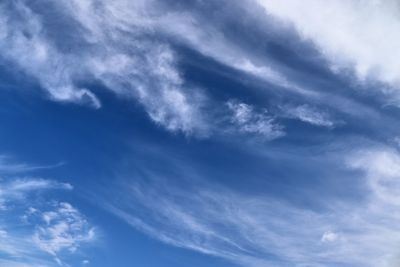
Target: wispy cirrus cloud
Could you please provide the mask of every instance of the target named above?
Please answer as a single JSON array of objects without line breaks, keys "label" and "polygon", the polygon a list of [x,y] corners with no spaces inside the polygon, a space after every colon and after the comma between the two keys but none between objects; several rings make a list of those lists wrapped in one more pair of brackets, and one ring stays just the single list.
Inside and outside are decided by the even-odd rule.
[{"label": "wispy cirrus cloud", "polygon": [[[88,1],[84,4],[78,1],[60,1],[46,6],[53,12],[47,12],[40,8],[46,3],[42,0],[34,4],[28,1],[19,0],[9,4],[1,4],[0,9],[5,25],[0,35],[2,42],[0,53],[4,59],[37,80],[53,99],[92,105],[97,108],[101,107],[100,101],[93,90],[88,89],[83,85],[94,81],[99,82],[119,96],[140,102],[151,119],[156,123],[173,132],[180,131],[191,135],[206,136],[217,129],[221,125],[214,125],[214,119],[210,119],[224,103],[211,103],[203,91],[185,81],[178,66],[178,57],[171,43],[176,42],[186,46],[229,67],[281,87],[304,91],[300,86],[295,84],[276,68],[268,63],[268,57],[259,52],[255,53],[248,47],[223,34],[223,21],[208,22],[204,16],[194,11],[169,8],[160,1],[141,1],[133,3],[121,0],[115,1]],[[255,8],[250,2],[244,16],[250,16]],[[61,22],[57,24],[57,29],[52,26],[56,14]],[[66,36],[60,35],[60,31],[66,32]],[[235,2],[235,6],[241,5]]]},{"label": "wispy cirrus cloud", "polygon": [[6,155],[0,155],[0,173],[7,174],[25,173],[39,170],[56,168],[61,166],[65,164],[62,162],[54,164],[48,165],[35,165],[26,163],[22,163],[18,161],[17,161],[11,157]]},{"label": "wispy cirrus cloud", "polygon": [[[348,150],[344,158],[334,164],[340,169],[347,165],[347,179],[361,183],[356,193],[364,196],[354,202],[350,200],[331,199],[327,203],[320,199],[323,208],[314,209],[294,205],[272,197],[246,194],[213,185],[201,183],[193,187],[193,181],[189,181],[190,187],[171,178],[164,181],[160,173],[148,172],[146,177],[123,182],[124,196],[115,203],[109,198],[107,202],[109,211],[120,217],[132,226],[154,238],[171,245],[223,258],[243,266],[388,266],[395,266],[399,256],[396,248],[400,242],[399,230],[397,225],[398,215],[395,211],[398,207],[398,181],[400,174],[396,167],[400,157],[398,151],[382,146]],[[335,172],[331,165],[331,172]],[[181,174],[186,177],[187,173]]]},{"label": "wispy cirrus cloud", "polygon": [[[202,103],[201,92],[190,93],[192,90],[184,83],[177,68],[174,54],[167,43],[157,40],[151,33],[153,27],[145,21],[149,19],[142,13],[153,4],[141,2],[129,3],[125,1],[105,2],[100,5],[95,1],[88,1],[83,4],[79,1],[61,1],[47,5],[44,0],[36,3],[21,0],[11,3],[1,3],[0,10],[4,26],[0,35],[1,40],[0,52],[3,58],[13,63],[27,74],[38,80],[40,84],[54,100],[87,103],[98,109],[101,105],[100,100],[89,90],[80,85],[84,82],[95,80],[102,82],[106,87],[120,96],[135,99],[143,105],[152,120],[172,131],[193,132],[200,133],[203,128],[202,117],[198,110]],[[40,8],[45,3],[53,12],[47,12]],[[53,21],[61,19],[57,29],[51,26]],[[60,30],[67,33],[68,37],[59,35]],[[77,50],[73,49],[77,44],[81,48]],[[129,17],[124,12],[129,9]]]},{"label": "wispy cirrus cloud", "polygon": [[[271,84],[278,88],[286,88],[294,94],[300,94],[307,101],[325,104],[351,115],[361,115],[365,113],[351,108],[360,104],[353,99],[344,99],[339,96],[334,97],[305,82],[300,69],[290,68],[266,52],[269,43],[277,33],[291,34],[288,25],[281,26],[276,18],[286,14],[289,20],[295,18],[290,16],[290,7],[286,11],[277,4],[269,6],[267,2],[257,2],[270,9],[267,17],[256,1],[195,2],[191,9],[184,4],[169,5],[161,1],[139,1],[131,2],[123,0],[111,1],[60,1],[49,4],[44,0],[33,2],[22,0],[0,4],[0,10],[4,26],[1,31],[0,54],[10,67],[24,72],[35,79],[52,98],[59,101],[76,102],[100,108],[102,103],[95,94],[99,88],[87,84],[99,83],[120,97],[141,103],[151,120],[172,132],[182,132],[188,135],[207,136],[222,130],[214,122],[222,118],[213,118],[224,105],[224,101],[219,102],[209,98],[203,89],[190,83],[180,65],[183,56],[178,53],[177,46],[184,46],[237,72],[242,79],[245,75],[257,78],[257,87],[268,89]],[[320,115],[302,107],[300,112],[295,111],[297,117],[301,120],[327,127],[328,119],[323,120]],[[243,34],[250,31],[265,43],[256,42],[250,38],[239,38],[226,30],[237,27]],[[207,17],[208,9],[225,15]],[[354,5],[331,4],[336,8],[349,8]],[[243,17],[242,24],[236,19],[239,15]],[[223,13],[229,3],[229,12]]]},{"label": "wispy cirrus cloud", "polygon": [[326,127],[331,128],[335,127],[339,123],[332,119],[330,115],[326,112],[306,104],[296,106],[291,106],[287,105],[281,108],[282,112],[281,116],[299,120],[316,126]]},{"label": "wispy cirrus cloud", "polygon": [[24,1],[16,1],[12,3],[2,3],[0,6],[0,11],[2,15],[2,28],[0,33],[0,37],[2,41],[0,47],[2,57],[14,63],[26,73],[36,78],[39,82],[49,93],[52,98],[62,101],[71,101],[75,102],[88,103],[96,107],[100,107],[100,102],[93,93],[88,90],[83,88],[79,88],[73,84],[73,73],[77,73],[82,72],[82,69],[73,57],[67,55],[63,56],[49,41],[43,33],[44,27],[40,15],[36,13],[25,4]]},{"label": "wispy cirrus cloud", "polygon": [[3,209],[7,209],[7,202],[22,201],[32,193],[39,191],[58,189],[70,190],[74,187],[67,183],[61,183],[50,180],[43,179],[37,178],[16,178],[11,180],[8,179],[4,181],[0,179],[1,186],[0,189],[0,206]]},{"label": "wispy cirrus cloud", "polygon": [[259,137],[266,140],[270,140],[278,138],[284,136],[285,134],[283,130],[283,127],[276,122],[274,116],[270,114],[266,109],[257,110],[252,106],[245,103],[238,102],[233,100],[229,100],[226,104],[230,112],[230,122],[233,124],[234,132],[238,131],[239,133],[253,135]]}]

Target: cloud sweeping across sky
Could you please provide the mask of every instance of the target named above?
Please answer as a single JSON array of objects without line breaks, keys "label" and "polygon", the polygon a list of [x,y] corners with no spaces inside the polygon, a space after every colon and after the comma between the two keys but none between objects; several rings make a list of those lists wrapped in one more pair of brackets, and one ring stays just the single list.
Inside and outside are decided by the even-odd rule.
[{"label": "cloud sweeping across sky", "polygon": [[397,47],[400,43],[397,33],[400,23],[400,5],[394,0],[277,1],[263,0],[34,0],[4,0],[0,7],[0,267],[109,266],[177,267],[228,266],[263,267],[397,267],[400,263],[399,195],[400,185],[399,98],[400,78]]},{"label": "cloud sweeping across sky", "polygon": [[[148,170],[121,184],[119,190],[126,197],[115,199],[118,201],[107,206],[109,210],[137,229],[168,244],[224,258],[236,264],[247,266],[395,266],[399,256],[396,244],[400,242],[397,211],[398,205],[399,178],[398,165],[400,157],[398,152],[386,147],[371,147],[362,151],[349,149],[340,152],[348,155],[337,162],[337,156],[328,155],[336,168],[346,165],[346,182],[360,183],[364,195],[357,201],[352,200],[336,199],[326,203],[321,199],[315,199],[313,203],[321,205],[319,209],[301,207],[289,202],[258,195],[250,195],[222,188],[218,185],[211,185],[197,180],[195,170],[184,170],[174,178],[178,183],[171,182],[173,178],[154,171]],[[332,166],[331,171],[337,171]],[[320,173],[322,179],[327,179]],[[314,197],[319,194],[313,193]]]}]

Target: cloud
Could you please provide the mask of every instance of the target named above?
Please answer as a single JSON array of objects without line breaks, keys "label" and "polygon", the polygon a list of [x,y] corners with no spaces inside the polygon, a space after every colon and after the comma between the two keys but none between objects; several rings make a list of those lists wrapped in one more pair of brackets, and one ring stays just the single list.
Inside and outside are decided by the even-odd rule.
[{"label": "cloud", "polygon": [[[214,18],[210,20],[204,16],[204,6],[198,3],[200,11],[168,7],[163,1],[141,1],[132,3],[124,0],[110,1],[87,1],[83,4],[79,1],[59,1],[48,5],[42,0],[34,4],[28,1],[19,0],[9,4],[0,5],[1,18],[7,22],[0,35],[0,54],[10,65],[21,70],[38,81],[54,100],[88,104],[98,109],[102,106],[95,92],[85,88],[85,84],[99,82],[120,97],[138,101],[145,109],[149,117],[156,123],[173,132],[181,132],[192,135],[206,136],[217,129],[210,117],[224,103],[212,103],[201,89],[186,82],[178,66],[179,61],[173,46],[177,43],[188,47],[231,68],[275,85],[305,93],[304,89],[289,78],[259,50],[255,52],[248,44],[244,44],[238,39],[224,33],[224,29],[233,21],[233,15],[227,15],[226,20]],[[256,22],[262,18],[254,5],[247,1],[245,3],[233,2],[232,13],[237,8],[244,9],[244,16],[251,17],[257,12]],[[59,21],[54,28],[54,20]]]},{"label": "cloud", "polygon": [[395,150],[387,148],[378,148],[380,147],[372,149],[355,151],[350,157],[347,162],[350,167],[355,169],[362,170],[368,176],[368,186],[372,189],[373,197],[377,197],[379,200],[391,205],[397,205],[400,200],[398,193],[400,190],[400,154]]},{"label": "cloud", "polygon": [[[317,214],[288,207],[271,199],[265,199],[254,197],[246,197],[223,189],[213,190],[198,187],[197,193],[181,191],[173,188],[167,188],[166,192],[154,186],[139,187],[131,185],[131,196],[130,203],[138,203],[144,206],[145,217],[137,217],[138,213],[129,207],[114,207],[110,210],[125,220],[134,227],[166,243],[179,247],[194,250],[199,252],[224,258],[244,266],[291,266],[290,263],[300,263],[307,262],[306,256],[300,251],[296,252],[296,247],[312,246],[320,240],[324,228],[315,221],[321,220]],[[312,223],[311,227],[301,228],[307,222]],[[268,258],[283,257],[277,261]],[[278,214],[278,210],[286,212]],[[315,263],[319,256],[315,255]]]},{"label": "cloud", "polygon": [[329,114],[323,111],[317,109],[306,104],[302,105],[296,106],[286,106],[282,107],[283,116],[299,120],[313,125],[331,128],[338,124],[331,119]]},{"label": "cloud", "polygon": [[268,113],[267,109],[263,109],[257,112],[254,107],[250,105],[232,100],[227,102],[227,107],[231,113],[230,122],[234,125],[235,131],[246,134],[252,134],[260,137],[264,139],[269,140],[275,139],[281,137],[285,134],[283,130],[283,127],[276,123],[274,117]]},{"label": "cloud", "polygon": [[338,234],[335,233],[330,231],[325,232],[322,236],[321,239],[322,242],[333,242],[337,240],[338,238]]},{"label": "cloud", "polygon": [[[88,1],[83,4],[79,1],[60,1],[50,4],[40,1],[34,4],[27,1],[19,0],[12,3],[1,3],[0,8],[2,20],[7,21],[0,34],[0,53],[4,59],[9,61],[28,75],[36,79],[52,98],[59,101],[66,101],[89,104],[96,108],[101,108],[100,100],[81,84],[94,80],[99,81],[120,97],[135,99],[142,104],[151,119],[170,130],[201,134],[203,130],[203,119],[199,109],[202,105],[203,98],[199,90],[190,89],[184,82],[176,66],[175,56],[168,44],[157,39],[151,34],[152,26],[145,22],[148,18],[143,15],[143,8],[153,5],[136,2],[132,3],[122,1],[104,2],[100,5],[95,1]],[[56,27],[51,26],[55,19],[59,22]],[[39,8],[46,3],[46,9]],[[47,13],[48,8],[53,11]],[[66,35],[59,35],[62,31]]]},{"label": "cloud", "polygon": [[6,260],[0,259],[0,266],[5,267],[49,267],[52,265],[46,265],[48,264],[37,262],[39,263],[28,262],[30,263],[24,263],[13,260]]},{"label": "cloud", "polygon": [[[292,89],[301,89],[294,84],[290,82],[284,74],[267,61],[264,55],[257,57],[255,53],[227,34],[224,34],[224,24],[223,19],[210,18],[209,12],[205,15],[195,10],[176,10],[170,9],[168,13],[161,12],[157,18],[152,18],[151,23],[163,33],[183,43],[201,54],[229,67],[282,87],[292,87]],[[251,2],[245,1],[239,4],[241,12],[240,16],[245,17],[250,17],[254,15],[254,10]],[[211,7],[216,4],[210,4],[209,8],[216,9],[216,12],[221,12],[220,8],[229,5],[231,6],[231,12],[235,12],[239,2],[233,1],[228,2],[222,1],[220,6]],[[227,13],[223,17],[228,20],[227,25],[232,20],[234,15]],[[208,5],[200,4],[193,4],[200,10]]]},{"label": "cloud", "polygon": [[[140,103],[152,121],[170,131],[203,137],[229,129],[220,129],[221,125],[214,123],[222,118],[214,118],[224,104],[209,98],[204,90],[186,80],[184,70],[181,66],[185,56],[178,53],[183,46],[236,71],[235,78],[253,77],[258,87],[267,88],[272,84],[276,87],[290,89],[290,93],[299,93],[309,101],[319,101],[351,114],[364,112],[354,110],[352,101],[324,93],[318,88],[308,88],[298,69],[289,68],[266,52],[265,46],[276,38],[278,31],[280,37],[287,34],[288,28],[282,27],[262,11],[254,1],[196,2],[192,4],[169,5],[162,1],[139,1],[131,2],[123,0],[109,1],[59,1],[49,4],[44,0],[35,1],[18,0],[12,3],[0,5],[0,14],[5,26],[0,33],[0,54],[9,67],[21,71],[38,82],[53,100],[81,103],[100,108],[101,102],[96,95],[100,89],[99,83],[119,97]],[[292,112],[299,119],[320,126],[329,127],[329,118],[304,106]],[[232,28],[238,28],[239,32],[249,38],[242,38],[228,31]],[[207,16],[211,9],[224,15]],[[262,44],[246,34],[265,40]],[[243,17],[239,24],[237,16]],[[229,5],[228,13],[225,7]]]},{"label": "cloud", "polygon": [[349,70],[354,72],[360,81],[373,80],[385,83],[392,87],[397,88],[399,84],[399,65],[396,54],[396,49],[400,44],[400,39],[396,36],[397,29],[400,25],[399,14],[399,4],[395,1],[358,1],[323,1],[310,0],[299,2],[290,0],[284,1],[256,0],[259,4],[265,8],[267,14],[292,25],[297,31],[301,38],[312,41],[324,57],[329,60],[331,67],[334,71],[341,71],[345,73]]},{"label": "cloud", "polygon": [[89,224],[83,215],[69,203],[55,201],[45,198],[45,191],[60,190],[71,190],[72,186],[68,184],[43,179],[33,178],[15,179],[7,178],[0,181],[0,218],[0,252],[3,256],[0,266],[32,266],[43,267],[55,266],[55,262],[60,266],[66,266],[63,258],[66,252],[73,253],[83,244],[93,243],[95,239],[95,232],[94,227]]},{"label": "cloud", "polygon": [[0,209],[7,209],[7,203],[12,202],[18,200],[20,201],[25,199],[29,194],[34,192],[47,190],[54,189],[58,189],[71,190],[72,186],[67,183],[61,183],[50,180],[41,179],[37,178],[18,178],[10,180],[8,179],[4,181],[0,180],[1,187],[0,188]]},{"label": "cloud", "polygon": [[0,47],[1,55],[6,59],[14,63],[29,75],[35,77],[44,88],[48,90],[50,96],[56,100],[63,101],[69,101],[81,103],[88,103],[97,108],[100,107],[100,103],[93,93],[86,89],[76,87],[73,83],[73,75],[83,71],[76,59],[68,55],[64,56],[49,42],[43,33],[45,30],[39,15],[34,12],[21,1],[16,1],[12,4],[4,3],[0,4],[0,10],[4,26],[0,33],[1,43]]},{"label": "cloud", "polygon": [[56,164],[50,165],[35,165],[24,163],[18,162],[12,159],[12,157],[5,155],[0,155],[0,173],[4,173],[8,174],[13,173],[13,174],[18,173],[25,173],[38,170],[45,169],[50,169],[58,167],[63,165],[63,163],[61,162]]},{"label": "cloud", "polygon": [[[340,150],[341,160],[330,167],[330,172],[336,173],[336,168],[343,169],[343,164],[347,165],[347,172],[342,174],[354,184],[356,179],[360,179],[359,191],[352,193],[363,196],[354,200],[337,198],[324,203],[324,198],[319,195],[315,205],[321,205],[317,210],[266,196],[241,193],[204,182],[199,183],[189,179],[190,186],[171,178],[164,181],[162,174],[150,172],[146,178],[135,177],[134,181],[122,181],[122,193],[116,205],[110,198],[107,202],[107,209],[124,220],[133,227],[156,239],[174,246],[224,258],[243,266],[366,266],[396,266],[399,254],[396,248],[400,242],[399,228],[397,222],[399,218],[397,211],[400,173],[397,171],[400,160],[399,152],[381,146],[365,148],[361,150],[353,149],[345,153]],[[196,176],[192,169],[189,176]],[[181,175],[187,177],[188,172]]]},{"label": "cloud", "polygon": [[66,250],[72,252],[76,251],[81,243],[85,243],[92,242],[95,237],[95,231],[93,227],[92,228],[80,212],[68,203],[61,202],[55,204],[52,210],[41,212],[35,212],[34,215],[39,217],[41,223],[36,224],[32,242],[42,250],[50,254],[58,259],[57,253]]}]

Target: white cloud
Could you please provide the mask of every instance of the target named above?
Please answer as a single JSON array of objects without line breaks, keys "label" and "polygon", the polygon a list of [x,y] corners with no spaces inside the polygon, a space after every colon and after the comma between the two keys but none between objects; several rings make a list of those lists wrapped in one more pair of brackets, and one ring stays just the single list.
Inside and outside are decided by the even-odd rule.
[{"label": "white cloud", "polygon": [[6,260],[0,259],[0,267],[49,267],[52,266],[45,263],[37,262],[35,262],[23,263],[17,260]]},{"label": "white cloud", "polygon": [[[316,245],[324,232],[319,216],[311,212],[291,208],[273,200],[254,197],[246,197],[221,189],[214,191],[202,188],[197,188],[196,193],[192,192],[177,191],[173,188],[168,188],[167,193],[157,188],[147,186],[142,188],[135,185],[131,187],[133,196],[128,202],[133,203],[138,202],[145,207],[145,217],[136,217],[134,210],[122,207],[114,207],[110,210],[125,220],[134,227],[162,241],[175,246],[193,250],[207,254],[222,257],[244,266],[276,266],[277,263],[262,255],[271,255],[282,257],[283,262],[310,263],[303,251],[299,251],[297,247],[314,246],[313,249],[317,249]],[[314,262],[318,262],[318,255],[315,254]],[[300,227],[309,223],[307,228]],[[279,266],[291,266],[283,264]],[[284,211],[281,215],[279,210]]]},{"label": "white cloud", "polygon": [[392,149],[386,148],[375,148],[377,149],[361,150],[351,155],[348,160],[348,164],[352,168],[361,170],[365,172],[368,178],[368,185],[371,189],[372,193],[382,201],[388,204],[397,205],[400,203],[400,198],[399,194],[400,190],[400,156],[398,152]]},{"label": "white cloud", "polygon": [[[210,185],[195,185],[195,191],[181,185],[173,184],[170,179],[166,182],[157,178],[150,183],[134,182],[124,184],[126,200],[118,200],[118,205],[110,204],[109,210],[137,229],[167,244],[224,258],[244,266],[341,266],[396,266],[399,254],[396,248],[400,243],[400,228],[397,223],[400,218],[398,213],[400,185],[399,152],[383,148],[370,148],[354,153],[344,153],[349,168],[348,179],[353,180],[361,178],[366,187],[360,189],[364,197],[355,201],[336,199],[329,199],[329,205],[317,211],[299,207],[267,197],[242,194]],[[354,173],[355,169],[361,171],[361,177]],[[343,167],[341,160],[339,169]],[[343,159],[343,150],[340,154]]]},{"label": "white cloud", "polygon": [[71,190],[72,186],[67,183],[61,183],[50,180],[41,179],[37,178],[17,178],[13,179],[8,179],[4,181],[0,180],[0,209],[7,209],[7,203],[12,202],[18,200],[23,200],[31,193],[38,191],[48,190],[52,189],[56,189]]},{"label": "white cloud", "polygon": [[232,100],[227,103],[228,109],[230,110],[231,114],[230,120],[233,124],[236,131],[247,134],[253,134],[261,137],[268,140],[274,139],[280,137],[284,135],[283,128],[277,123],[272,115],[268,114],[268,111],[265,109],[258,111],[252,106],[247,104],[238,102]]},{"label": "white cloud", "polygon": [[41,217],[41,223],[36,224],[35,231],[33,235],[33,241],[39,248],[56,257],[59,252],[66,250],[73,252],[83,243],[92,242],[95,237],[95,231],[79,211],[70,205],[69,203],[62,202],[56,204],[52,210],[34,214]]},{"label": "white cloud", "polygon": [[[0,55],[37,80],[53,99],[61,101],[70,101],[89,104],[98,108],[101,104],[95,93],[88,90],[82,84],[93,81],[100,82],[120,97],[137,100],[142,105],[152,120],[170,131],[205,136],[216,130],[212,118],[213,111],[207,112],[209,105],[215,105],[210,109],[215,110],[221,109],[210,101],[200,89],[188,84],[179,71],[177,55],[165,39],[182,44],[229,67],[287,89],[292,89],[314,99],[324,96],[303,88],[291,69],[278,67],[260,50],[256,50],[224,33],[225,24],[232,20],[227,12],[227,22],[224,18],[211,20],[193,10],[168,8],[162,1],[128,1],[124,0],[108,1],[67,1],[63,0],[52,3],[49,8],[54,10],[54,16],[62,17],[56,29],[51,26],[54,17],[37,9],[28,1],[19,0],[13,2],[11,10],[7,5],[0,5],[0,12],[5,26],[0,33]],[[260,9],[251,1],[234,1],[233,8],[243,8],[243,16],[266,26],[266,32],[276,30],[277,26],[262,19]],[[302,111],[298,118],[306,121],[328,127],[328,121],[314,113]],[[343,105],[342,100],[335,97],[334,106]],[[354,113],[353,102],[351,106],[346,112]],[[20,16],[12,16],[13,12]],[[345,4],[330,4],[339,6]]]},{"label": "white cloud", "polygon": [[7,178],[7,180],[0,180],[0,218],[0,252],[3,256],[3,261],[0,260],[0,266],[33,266],[37,267],[54,266],[56,261],[60,266],[66,266],[62,258],[59,254],[67,252],[71,253],[78,249],[82,244],[90,243],[95,240],[95,234],[94,229],[77,209],[65,202],[56,202],[49,200],[43,200],[45,191],[58,189],[67,190],[71,190],[72,186],[68,184],[47,180],[35,178],[31,178],[17,179]]},{"label": "white cloud", "polygon": [[310,124],[323,127],[327,127],[329,128],[334,127],[336,123],[334,122],[326,112],[319,110],[306,104],[298,106],[288,106],[282,107],[282,111],[284,116],[291,118],[297,119]]},{"label": "white cloud", "polygon": [[326,232],[322,235],[321,240],[323,242],[333,242],[337,240],[338,238],[338,234],[335,233],[331,231],[328,231]]},{"label": "white cloud", "polygon": [[[152,21],[152,24],[163,32],[171,36],[193,48],[200,53],[232,68],[246,73],[274,84],[284,87],[301,90],[299,87],[289,81],[284,74],[275,69],[272,65],[268,64],[265,60],[257,58],[251,51],[242,47],[226,36],[223,32],[217,25],[213,25],[207,21],[207,18],[202,18],[188,12],[177,12],[172,10],[165,15],[161,15],[156,19]],[[245,10],[245,5],[250,3],[246,2],[240,7]],[[246,10],[246,15],[250,15],[249,11]]]},{"label": "white cloud", "polygon": [[[41,85],[49,92],[51,97],[57,100],[79,102],[83,103],[88,102],[97,108],[100,107],[100,102],[91,92],[83,88],[77,88],[73,83],[73,74],[83,72],[82,65],[77,62],[77,58],[74,58],[68,55],[63,56],[49,41],[43,33],[44,29],[39,16],[30,10],[24,3],[24,1],[15,1],[11,9],[7,3],[0,4],[0,11],[1,15],[7,22],[2,24],[3,26],[0,36],[1,37],[0,52],[3,57],[14,62],[24,71],[28,74],[38,79]],[[19,20],[12,16],[13,12],[21,16]]]},{"label": "white cloud", "polygon": [[[203,98],[200,91],[188,88],[181,78],[176,66],[174,54],[167,44],[150,37],[152,26],[146,22],[148,18],[142,12],[144,7],[151,8],[152,2],[145,3],[121,1],[103,2],[103,5],[98,5],[93,1],[60,1],[52,3],[49,8],[53,7],[56,13],[63,9],[64,14],[59,14],[64,20],[58,24],[61,28],[54,29],[50,26],[53,18],[46,13],[41,13],[31,7],[27,1],[14,1],[11,8],[6,4],[0,5],[0,15],[6,22],[0,36],[0,54],[6,59],[12,62],[28,74],[38,80],[41,85],[55,100],[88,103],[97,108],[101,106],[99,99],[91,92],[79,85],[81,81],[89,81],[95,79],[100,81],[119,96],[137,100],[144,106],[151,119],[170,130],[201,135],[205,128],[202,115],[199,110],[202,105]],[[76,49],[63,47],[59,43],[69,43],[80,46]],[[61,36],[58,32],[63,32],[68,36]],[[64,38],[71,38],[65,42]]]},{"label": "white cloud", "polygon": [[56,164],[50,165],[34,165],[15,161],[12,157],[5,155],[0,155],[0,173],[24,173],[37,170],[55,168],[60,166],[64,164],[61,162]]},{"label": "white cloud", "polygon": [[[94,80],[101,82],[120,97],[135,99],[141,103],[153,121],[171,131],[181,131],[187,134],[207,135],[213,125],[207,120],[206,107],[209,102],[200,89],[187,85],[178,69],[175,53],[166,42],[160,40],[159,36],[171,38],[192,48],[202,54],[230,67],[279,86],[305,92],[301,87],[291,82],[288,78],[267,62],[268,58],[241,45],[223,34],[223,29],[194,12],[169,9],[159,1],[101,1],[99,6],[94,0],[84,1],[58,1],[49,6],[56,12],[62,11],[62,23],[57,24],[60,29],[55,29],[50,26],[54,18],[33,8],[28,1],[19,0],[14,2],[12,10],[5,5],[0,5],[1,16],[8,22],[0,35],[0,54],[37,80],[55,100],[88,103],[98,109],[101,105],[100,100],[90,91],[81,87],[82,82]],[[245,16],[251,16],[255,8],[246,8]],[[66,37],[59,35],[61,31],[65,33]],[[69,38],[68,42],[64,42],[63,38]],[[12,16],[14,12],[20,16]]]},{"label": "white cloud", "polygon": [[397,34],[400,25],[398,1],[385,1],[377,0],[357,1],[353,0],[347,1],[338,1],[330,0],[321,2],[317,0],[296,1],[292,0],[279,1],[267,0],[256,0],[259,4],[263,6],[268,14],[292,24],[302,38],[312,41],[323,55],[330,61],[333,70],[341,70],[352,69],[360,80],[375,79],[397,88],[399,84],[400,68],[396,47],[400,46],[400,39]]}]

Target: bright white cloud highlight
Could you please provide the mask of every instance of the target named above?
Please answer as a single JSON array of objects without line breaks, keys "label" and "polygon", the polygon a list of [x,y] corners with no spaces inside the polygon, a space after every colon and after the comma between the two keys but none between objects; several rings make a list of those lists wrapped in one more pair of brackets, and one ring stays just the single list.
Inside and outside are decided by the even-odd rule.
[{"label": "bright white cloud highlight", "polygon": [[325,232],[322,236],[321,239],[322,242],[333,242],[337,240],[338,238],[338,234],[335,233],[330,231]]},{"label": "bright white cloud highlight", "polygon": [[375,79],[397,88],[400,80],[400,66],[396,47],[399,47],[400,43],[397,32],[400,26],[399,11],[399,5],[397,1],[386,1],[376,0],[358,1],[354,0],[344,1],[330,0],[326,1],[310,0],[303,1],[287,0],[282,1],[266,0],[256,0],[259,4],[263,6],[268,14],[292,24],[302,38],[312,41],[323,55],[330,61],[333,70],[341,70],[352,69],[360,80],[368,80]]},{"label": "bright white cloud highlight", "polygon": [[231,116],[230,120],[234,125],[235,130],[245,134],[252,134],[260,137],[264,139],[271,140],[280,137],[284,135],[283,127],[276,123],[274,117],[268,113],[267,109],[262,109],[258,111],[252,106],[247,104],[238,102],[232,100],[226,103],[231,113]]},{"label": "bright white cloud highlight", "polygon": [[314,125],[318,126],[331,128],[335,126],[336,124],[330,117],[326,112],[317,109],[306,104],[298,106],[286,106],[282,107],[283,116],[295,119]]}]

